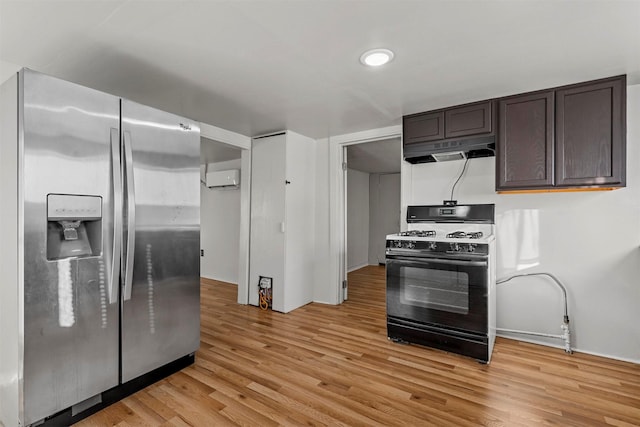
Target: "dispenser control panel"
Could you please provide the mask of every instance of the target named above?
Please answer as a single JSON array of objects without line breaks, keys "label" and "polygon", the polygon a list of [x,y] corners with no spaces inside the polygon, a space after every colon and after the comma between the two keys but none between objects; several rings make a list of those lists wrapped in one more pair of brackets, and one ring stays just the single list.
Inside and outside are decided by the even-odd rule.
[{"label": "dispenser control panel", "polygon": [[75,219],[88,221],[101,219],[102,198],[98,196],[80,195],[49,194],[47,197],[47,215],[49,221],[71,220]]}]

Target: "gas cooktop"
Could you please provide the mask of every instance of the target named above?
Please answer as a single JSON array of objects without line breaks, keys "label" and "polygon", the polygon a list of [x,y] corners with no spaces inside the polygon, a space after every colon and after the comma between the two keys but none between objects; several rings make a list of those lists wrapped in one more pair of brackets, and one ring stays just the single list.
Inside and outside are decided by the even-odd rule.
[{"label": "gas cooktop", "polygon": [[493,240],[494,224],[494,205],[457,205],[453,206],[435,205],[433,206],[407,206],[407,216],[408,230],[387,236],[387,240],[396,241],[431,242],[462,243],[484,244]]}]

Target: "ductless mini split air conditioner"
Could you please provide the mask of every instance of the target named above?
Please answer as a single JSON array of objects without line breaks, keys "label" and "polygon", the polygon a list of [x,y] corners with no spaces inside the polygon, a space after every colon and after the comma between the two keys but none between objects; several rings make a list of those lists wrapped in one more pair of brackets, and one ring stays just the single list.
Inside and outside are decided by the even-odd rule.
[{"label": "ductless mini split air conditioner", "polygon": [[240,184],[240,170],[236,169],[230,169],[232,170],[215,171],[207,172],[205,176],[205,183],[208,188],[238,188]]}]

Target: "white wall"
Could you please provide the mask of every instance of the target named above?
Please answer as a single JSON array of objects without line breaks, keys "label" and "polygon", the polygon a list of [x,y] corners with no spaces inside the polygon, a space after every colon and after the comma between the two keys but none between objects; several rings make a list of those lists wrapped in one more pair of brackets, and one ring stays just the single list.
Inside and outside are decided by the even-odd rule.
[{"label": "white wall", "polygon": [[[469,161],[467,173],[458,185],[454,197],[461,203],[496,203],[498,278],[518,273],[549,272],[558,277],[568,289],[571,326],[576,350],[640,363],[640,85],[627,87],[627,188],[611,191],[499,195],[495,193],[495,158],[473,159]],[[562,317],[560,292],[545,278],[516,278],[509,284],[499,285],[497,293],[497,327],[559,334]],[[408,175],[403,188],[409,204],[438,204],[449,197],[450,190],[463,165],[462,160],[442,163],[415,165],[402,169]],[[560,341],[547,341],[556,346]]]},{"label": "white wall", "polygon": [[[208,188],[202,183],[201,188],[201,247],[204,251],[204,255],[201,259],[201,277],[213,279],[236,284],[238,283],[238,274],[240,226],[240,189],[230,189]],[[208,171],[236,169],[241,169],[241,159],[208,164]],[[241,183],[244,178],[241,173]]]},{"label": "white wall", "polygon": [[335,282],[332,280],[331,269],[327,267],[330,265],[330,251],[331,237],[329,220],[330,216],[329,183],[329,142],[327,138],[316,141],[315,153],[316,183],[315,199],[316,209],[315,234],[316,238],[315,253],[314,280],[314,289],[313,298],[314,302],[330,304],[335,304],[336,292]]},{"label": "white wall", "polygon": [[1,84],[18,72],[22,67],[18,65],[4,61],[0,61],[0,84]]},{"label": "white wall", "polygon": [[19,403],[20,389],[19,376],[21,363],[19,359],[21,344],[19,329],[19,317],[24,308],[20,301],[24,301],[24,290],[20,291],[18,284],[23,278],[25,258],[18,255],[22,249],[19,237],[21,228],[18,214],[19,210],[17,193],[18,185],[18,132],[18,113],[17,109],[18,91],[17,77],[13,76],[12,80],[0,85],[0,219],[3,224],[12,224],[2,233],[2,244],[0,248],[0,272],[2,276],[0,287],[0,355],[0,426],[17,425],[19,418]]},{"label": "white wall", "polygon": [[369,174],[364,172],[348,169],[347,172],[347,267],[348,271],[352,271],[368,265],[369,253],[369,198],[370,194],[369,181]]},{"label": "white wall", "polygon": [[377,265],[385,262],[386,235],[400,232],[401,179],[400,173],[392,174],[372,174],[370,176],[369,186],[370,190],[369,205],[369,248],[368,263],[371,265]]}]

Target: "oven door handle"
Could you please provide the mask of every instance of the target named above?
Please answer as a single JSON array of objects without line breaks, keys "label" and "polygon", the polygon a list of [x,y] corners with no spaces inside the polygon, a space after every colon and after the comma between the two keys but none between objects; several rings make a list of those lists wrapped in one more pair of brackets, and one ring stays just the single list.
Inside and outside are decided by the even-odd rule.
[{"label": "oven door handle", "polygon": [[487,267],[489,263],[485,260],[479,261],[458,259],[454,260],[450,259],[436,258],[410,257],[387,256],[388,259],[394,261],[417,263],[434,263],[450,265],[456,265],[478,267]]}]

